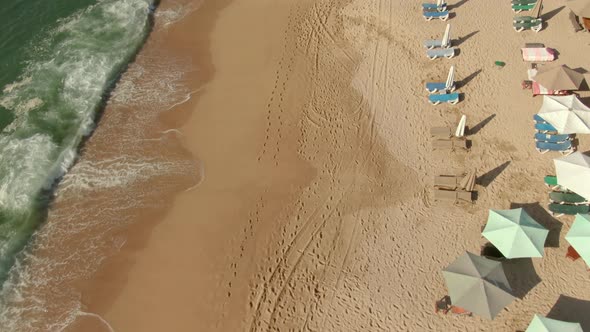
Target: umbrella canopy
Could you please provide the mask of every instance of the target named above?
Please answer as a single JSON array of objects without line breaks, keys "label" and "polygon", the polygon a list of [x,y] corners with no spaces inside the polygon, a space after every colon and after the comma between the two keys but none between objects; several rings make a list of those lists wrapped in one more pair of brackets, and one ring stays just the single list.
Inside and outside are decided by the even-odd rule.
[{"label": "umbrella canopy", "polygon": [[443,35],[442,42],[442,47],[446,47],[449,46],[450,42],[450,24],[447,24],[445,31]]},{"label": "umbrella canopy", "polygon": [[566,4],[570,9],[572,11],[578,16],[583,17],[590,17],[590,1],[588,0],[568,0],[570,1],[566,1]]},{"label": "umbrella canopy", "polygon": [[511,290],[502,267],[501,263],[491,260],[467,252],[459,257],[444,270],[443,274],[451,299],[452,304],[470,311],[485,318],[492,319],[506,306],[514,300],[514,297],[510,294]]},{"label": "umbrella canopy", "polygon": [[490,241],[506,258],[539,257],[543,257],[543,251],[545,241],[549,231],[530,217],[522,208],[507,210],[490,210],[487,224],[481,234]]},{"label": "umbrella canopy", "polygon": [[557,129],[560,134],[572,134],[577,133],[582,134],[586,134],[590,133],[590,108],[586,106],[574,95],[567,96],[544,96],[543,103],[538,115]]},{"label": "umbrella canopy", "polygon": [[551,319],[535,314],[530,324],[525,332],[583,332],[580,324],[578,323],[566,322],[558,320]]},{"label": "umbrella canopy", "polygon": [[545,68],[539,69],[534,77],[534,80],[545,88],[553,90],[578,90],[584,80],[583,74],[577,72],[565,65],[561,65],[559,66],[552,66]]},{"label": "umbrella canopy", "polygon": [[558,183],[562,186],[582,196],[587,199],[590,199],[590,157],[579,152],[575,152],[567,156],[556,159],[554,161]]},{"label": "umbrella canopy", "polygon": [[574,223],[567,234],[565,238],[572,246],[584,260],[589,267],[590,265],[590,215],[586,214],[578,214],[575,219]]},{"label": "umbrella canopy", "polygon": [[449,70],[448,76],[445,84],[445,88],[450,91],[454,84],[454,66],[451,66]]}]

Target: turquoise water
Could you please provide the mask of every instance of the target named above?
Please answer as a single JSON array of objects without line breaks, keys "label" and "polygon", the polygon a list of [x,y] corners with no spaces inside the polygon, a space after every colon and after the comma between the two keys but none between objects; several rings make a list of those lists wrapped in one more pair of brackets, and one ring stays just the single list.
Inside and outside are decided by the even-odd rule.
[{"label": "turquoise water", "polygon": [[74,161],[80,143],[93,129],[97,115],[117,77],[144,41],[150,26],[150,16],[153,0],[3,0],[0,11],[0,283],[13,264],[15,255],[24,247],[43,218],[54,181],[65,173]]}]

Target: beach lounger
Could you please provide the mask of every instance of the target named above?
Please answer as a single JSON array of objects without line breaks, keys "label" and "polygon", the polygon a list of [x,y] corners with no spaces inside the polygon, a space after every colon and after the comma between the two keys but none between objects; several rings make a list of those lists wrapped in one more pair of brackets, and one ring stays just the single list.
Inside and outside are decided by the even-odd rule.
[{"label": "beach lounger", "polygon": [[437,201],[444,201],[456,203],[456,204],[461,203],[473,203],[473,193],[471,192],[458,190],[458,191],[439,189],[434,189],[434,199]]},{"label": "beach lounger", "polygon": [[536,0],[512,0],[511,3],[513,5],[523,5],[534,4],[538,1]]},{"label": "beach lounger", "polygon": [[546,133],[553,134],[557,134],[557,129],[550,124],[548,123],[535,123],[535,130],[541,133],[548,134]]},{"label": "beach lounger", "polygon": [[451,59],[449,58],[453,58],[455,55],[455,48],[450,47],[452,48],[441,49],[437,49],[427,50],[426,54],[429,59],[433,60],[437,58],[445,57]]},{"label": "beach lounger", "polygon": [[[430,93],[435,93],[439,91],[446,91],[447,85],[446,87],[446,82],[430,82],[426,83],[426,90]],[[456,88],[454,83],[450,88],[451,92],[455,90]]]},{"label": "beach lounger", "polygon": [[517,13],[520,12],[524,11],[528,11],[534,8],[536,2],[532,2],[534,3],[530,3],[522,4],[523,3],[517,4],[513,4],[512,6],[512,10]]},{"label": "beach lounger", "polygon": [[467,142],[467,140],[463,139],[456,139],[450,138],[452,139],[438,139],[433,141],[432,145],[434,150],[447,150],[454,151],[459,149],[464,150],[469,150]]},{"label": "beach lounger", "polygon": [[449,11],[447,10],[442,11],[434,10],[432,11],[428,10],[424,10],[423,13],[423,17],[427,20],[425,21],[429,21],[436,18],[445,21],[449,18]]},{"label": "beach lounger", "polygon": [[561,143],[567,141],[571,141],[573,137],[567,134],[552,134],[540,133],[536,133],[535,136],[535,141],[554,143]]},{"label": "beach lounger", "polygon": [[422,3],[422,6],[423,10],[430,10],[445,11],[447,8],[447,4],[446,0],[442,0],[444,1],[437,1],[437,3]]},{"label": "beach lounger", "polygon": [[448,127],[434,127],[430,129],[430,131],[431,137],[447,139],[452,137],[453,136],[452,129]]},{"label": "beach lounger", "polygon": [[565,192],[566,193],[571,192],[558,184],[557,177],[552,175],[548,175],[544,177],[544,181],[545,185],[551,189],[553,191]]},{"label": "beach lounger", "polygon": [[443,34],[442,38],[439,40],[438,39],[434,40],[427,40],[423,42],[424,47],[428,49],[441,48],[449,48],[451,45],[450,28],[452,27],[448,23]]},{"label": "beach lounger", "polygon": [[590,203],[587,199],[575,193],[571,192],[563,192],[553,191],[549,193],[549,199],[551,203],[563,204],[578,205],[589,205]]},{"label": "beach lounger", "polygon": [[545,119],[544,119],[540,116],[538,114],[534,114],[533,116],[533,120],[537,122],[538,123],[547,123]]},{"label": "beach lounger", "polygon": [[560,217],[564,215],[586,214],[590,212],[590,206],[586,205],[571,205],[563,204],[551,203],[547,206],[549,210],[553,216]]},{"label": "beach lounger", "polygon": [[543,24],[541,19],[534,19],[536,20],[526,21],[517,21],[513,22],[513,27],[515,31],[520,32],[526,30],[532,30],[535,32],[539,32],[542,28]]},{"label": "beach lounger", "polygon": [[533,62],[540,62],[555,61],[555,50],[548,48],[521,48],[522,56],[524,61]]},{"label": "beach lounger", "polygon": [[577,260],[581,257],[577,251],[570,245],[567,249],[566,256],[564,257],[571,259],[572,261],[576,261]]},{"label": "beach lounger", "polygon": [[440,104],[441,103],[445,103],[457,104],[459,101],[459,94],[457,93],[446,93],[444,94],[432,94],[428,96],[428,99],[431,104],[436,105]]},{"label": "beach lounger", "polygon": [[568,155],[574,152],[574,148],[573,147],[571,141],[561,142],[563,143],[557,143],[541,142],[537,141],[536,143],[535,141],[536,149],[542,154],[543,154],[550,151],[555,151],[559,152],[564,155]]}]

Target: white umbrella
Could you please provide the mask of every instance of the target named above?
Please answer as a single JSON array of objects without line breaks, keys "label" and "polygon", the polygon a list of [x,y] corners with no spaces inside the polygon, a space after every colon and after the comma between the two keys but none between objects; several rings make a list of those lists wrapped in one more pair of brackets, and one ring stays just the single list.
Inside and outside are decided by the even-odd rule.
[{"label": "white umbrella", "polygon": [[554,161],[558,183],[562,186],[582,196],[587,199],[590,199],[590,157],[579,152],[576,152],[562,158],[554,159]]},{"label": "white umbrella", "polygon": [[447,24],[444,35],[443,34],[442,43],[442,48],[447,48],[445,47],[450,46],[450,24]]},{"label": "white umbrella", "polygon": [[454,85],[454,66],[451,66],[449,71],[447,79],[445,85],[446,90],[448,91],[452,90],[452,88]]},{"label": "white umbrella", "polygon": [[567,96],[544,96],[543,103],[538,115],[557,129],[558,132],[562,134],[572,134],[576,133],[583,134],[590,134],[590,108],[586,106],[574,95],[569,95]]},{"label": "white umbrella", "polygon": [[462,137],[464,136],[466,121],[466,115],[462,115],[456,129],[455,136],[458,137]]}]

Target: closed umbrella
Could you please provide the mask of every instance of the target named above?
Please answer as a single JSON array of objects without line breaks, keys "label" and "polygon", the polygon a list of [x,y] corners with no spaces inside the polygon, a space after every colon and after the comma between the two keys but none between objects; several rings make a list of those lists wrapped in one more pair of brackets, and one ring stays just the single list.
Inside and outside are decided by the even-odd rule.
[{"label": "closed umbrella", "polygon": [[561,65],[559,66],[552,66],[545,68],[539,69],[534,77],[534,80],[545,88],[555,90],[578,90],[584,80],[583,74],[577,72],[565,65]]},{"label": "closed umbrella", "polygon": [[507,210],[490,210],[487,224],[481,234],[490,241],[505,257],[510,259],[514,258],[531,257],[542,257],[544,252],[544,244],[549,231],[530,217],[522,208]]},{"label": "closed umbrella", "polygon": [[531,17],[538,18],[540,17],[543,6],[542,4],[543,0],[538,0],[535,4],[535,5],[529,13]]},{"label": "closed umbrella", "polygon": [[502,266],[500,262],[491,260],[466,252],[458,258],[445,269],[443,271],[443,275],[448,289],[452,304],[472,312],[488,319],[493,319],[502,309],[513,301],[514,297],[510,294],[511,290]]},{"label": "closed umbrella", "polygon": [[565,238],[582,258],[589,267],[590,265],[590,215],[586,214],[577,214],[575,220]]},{"label": "closed umbrella", "polygon": [[566,1],[566,4],[570,9],[572,11],[578,16],[583,17],[590,17],[590,1],[588,0],[568,0],[570,1]]},{"label": "closed umbrella", "polygon": [[551,319],[535,314],[531,322],[525,332],[583,332],[580,324],[578,323],[566,322],[558,320]]},{"label": "closed umbrella", "polygon": [[567,96],[544,96],[543,103],[538,115],[557,129],[560,134],[572,134],[576,133],[581,134],[586,134],[590,133],[590,108],[585,105],[574,95]]},{"label": "closed umbrella", "polygon": [[562,186],[590,200],[590,157],[579,152],[575,152],[567,156],[556,159],[554,161],[558,183]]}]

